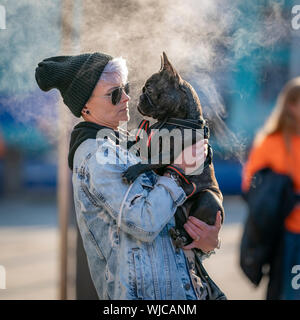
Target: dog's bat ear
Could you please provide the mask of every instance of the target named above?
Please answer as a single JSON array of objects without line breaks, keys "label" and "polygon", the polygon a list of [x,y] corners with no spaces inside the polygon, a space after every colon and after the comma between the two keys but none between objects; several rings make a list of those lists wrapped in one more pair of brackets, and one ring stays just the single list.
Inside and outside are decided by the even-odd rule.
[{"label": "dog's bat ear", "polygon": [[180,75],[178,73],[174,67],[172,65],[168,59],[168,58],[165,52],[163,52],[163,54],[161,62],[162,65],[161,70],[165,70],[172,76],[178,79],[179,82],[181,79]]},{"label": "dog's bat ear", "polygon": [[163,62],[162,60],[163,65],[163,69],[173,74],[173,76],[176,72],[176,71],[168,59],[168,58],[165,52],[163,52]]}]

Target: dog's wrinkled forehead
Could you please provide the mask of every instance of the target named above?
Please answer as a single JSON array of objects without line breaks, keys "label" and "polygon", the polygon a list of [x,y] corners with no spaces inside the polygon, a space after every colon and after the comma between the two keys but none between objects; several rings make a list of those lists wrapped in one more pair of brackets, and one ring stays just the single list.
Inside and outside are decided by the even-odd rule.
[{"label": "dog's wrinkled forehead", "polygon": [[164,81],[161,73],[159,72],[157,73],[155,73],[148,78],[146,82],[147,85],[156,85],[160,83],[158,82],[162,82]]}]

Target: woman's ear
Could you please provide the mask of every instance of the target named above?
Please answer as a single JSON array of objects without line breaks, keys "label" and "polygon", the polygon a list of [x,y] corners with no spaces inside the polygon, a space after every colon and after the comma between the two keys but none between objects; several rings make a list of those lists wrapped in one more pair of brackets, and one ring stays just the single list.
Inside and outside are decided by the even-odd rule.
[{"label": "woman's ear", "polygon": [[89,114],[90,113],[86,105],[85,105],[82,110],[81,113],[82,117],[83,117]]}]

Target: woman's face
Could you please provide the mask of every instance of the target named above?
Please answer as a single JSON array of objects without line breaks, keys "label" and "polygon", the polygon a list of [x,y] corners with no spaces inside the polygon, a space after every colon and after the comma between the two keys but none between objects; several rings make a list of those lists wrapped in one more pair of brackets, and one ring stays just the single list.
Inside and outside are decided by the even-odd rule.
[{"label": "woman's face", "polygon": [[[119,121],[129,121],[129,116],[128,103],[130,98],[125,92],[123,88],[120,102],[116,105],[112,104],[111,96],[111,92],[115,89],[119,87],[124,87],[125,84],[123,84],[119,81],[112,78],[112,82],[108,82],[100,80],[97,84],[92,94],[83,111],[89,110],[89,114],[84,115],[85,120],[95,122],[102,125],[116,129],[119,125]],[[115,77],[116,79],[119,77]]]}]

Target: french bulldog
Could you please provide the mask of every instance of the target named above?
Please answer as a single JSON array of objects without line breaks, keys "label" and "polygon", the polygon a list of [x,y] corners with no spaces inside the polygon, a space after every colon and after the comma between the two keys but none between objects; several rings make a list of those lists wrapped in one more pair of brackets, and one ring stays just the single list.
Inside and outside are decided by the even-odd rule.
[{"label": "french bulldog", "polygon": [[[171,130],[175,128],[180,129],[184,133],[186,122],[180,126],[180,119],[186,120],[196,127],[198,123],[205,124],[203,117],[201,104],[198,96],[191,84],[181,78],[179,74],[168,60],[167,55],[163,52],[161,59],[161,67],[159,72],[153,74],[146,82],[143,88],[137,108],[142,115],[155,119],[157,122],[146,130],[151,134],[151,129],[155,128],[160,130],[165,129]],[[193,216],[201,220],[210,225],[215,224],[217,211],[221,210],[222,220],[222,224],[224,219],[224,211],[222,203],[223,197],[218,185],[215,175],[212,161],[207,161],[201,174],[186,176],[191,186],[196,186],[197,192],[187,199],[183,205],[177,208],[175,219],[176,226],[170,232],[176,247],[181,247],[192,242],[193,239],[188,235],[183,226],[189,215]],[[141,163],[131,166],[124,172],[123,177],[127,182],[133,182],[140,174],[153,169],[157,174],[163,174],[169,164],[163,163],[163,155],[162,145],[159,143],[158,154],[159,160],[157,164],[146,163]],[[171,144],[170,153],[171,153],[170,162],[174,161],[176,155],[174,152],[174,144]],[[153,155],[149,146],[150,154],[153,160]],[[192,141],[195,144],[195,134]],[[204,132],[204,138],[208,138]]]}]

